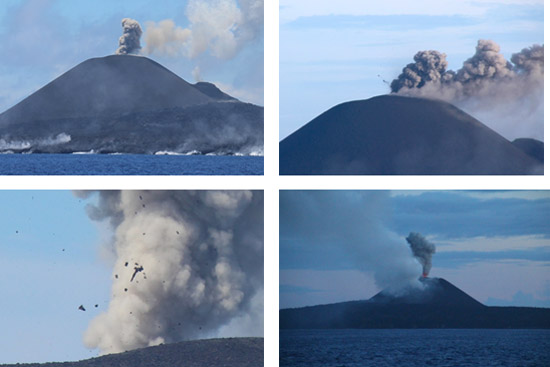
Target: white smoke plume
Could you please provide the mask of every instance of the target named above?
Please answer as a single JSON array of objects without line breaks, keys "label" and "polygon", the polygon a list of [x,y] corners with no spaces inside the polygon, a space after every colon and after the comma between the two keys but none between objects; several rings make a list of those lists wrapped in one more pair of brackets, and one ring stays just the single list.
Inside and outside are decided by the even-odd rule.
[{"label": "white smoke plume", "polygon": [[491,40],[479,40],[474,55],[463,63],[463,67],[457,71],[447,70],[448,65],[445,54],[437,51],[419,51],[414,58],[415,62],[407,65],[397,79],[393,80],[390,87],[392,92],[404,95],[440,99],[454,104],[476,117],[509,139],[528,137],[543,140],[543,91],[544,69],[544,46],[534,45],[512,55],[510,63],[500,52],[500,46]]},{"label": "white smoke plume", "polygon": [[55,136],[40,139],[22,140],[12,140],[6,137],[0,138],[0,151],[15,150],[19,151],[22,150],[28,150],[55,145],[66,143],[71,141],[71,136],[65,133],[61,133]]},{"label": "white smoke plume", "polygon": [[146,54],[156,53],[168,56],[182,56],[193,59],[208,51],[212,55],[220,59],[232,59],[247,42],[262,36],[263,28],[263,0],[215,0],[211,1],[199,0],[190,0],[187,6],[186,14],[190,24],[188,28],[183,28],[176,25],[173,20],[169,19],[158,22],[147,22],[144,38],[147,47],[142,51]]},{"label": "white smoke plume", "polygon": [[288,234],[297,243],[303,243],[316,248],[321,252],[332,248],[345,249],[345,252],[359,270],[372,274],[378,287],[397,294],[410,287],[422,287],[419,279],[420,265],[412,255],[405,240],[385,226],[386,213],[389,206],[389,196],[388,192],[368,191],[281,191],[280,196],[280,218],[281,236]]},{"label": "white smoke plume", "polygon": [[[88,206],[88,215],[95,220],[109,220],[114,229],[113,248],[116,259],[113,270],[113,282],[109,309],[92,320],[84,336],[86,347],[99,349],[102,354],[119,352],[136,348],[189,339],[222,335],[242,336],[251,330],[250,323],[255,324],[255,335],[263,335],[263,192],[246,191],[101,191],[98,206]],[[78,196],[87,197],[91,192],[77,192]]]},{"label": "white smoke plume", "polygon": [[135,20],[128,18],[122,19],[123,35],[119,39],[119,46],[115,53],[116,55],[135,54],[139,53],[141,49],[140,40],[142,34],[142,30],[140,24]]},{"label": "white smoke plume", "polygon": [[436,250],[435,245],[429,241],[419,233],[411,232],[406,239],[409,244],[413,254],[418,260],[423,267],[422,274],[425,278],[428,276],[432,266],[432,257]]}]

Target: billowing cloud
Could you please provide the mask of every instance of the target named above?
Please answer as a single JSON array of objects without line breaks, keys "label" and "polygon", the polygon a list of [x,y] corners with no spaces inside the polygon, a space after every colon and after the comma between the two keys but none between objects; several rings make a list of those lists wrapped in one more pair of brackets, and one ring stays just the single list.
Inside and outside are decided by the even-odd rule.
[{"label": "billowing cloud", "polygon": [[140,39],[142,34],[142,30],[140,24],[136,20],[128,18],[122,19],[123,35],[119,39],[119,46],[115,53],[118,55],[131,54],[137,54],[141,50]]},{"label": "billowing cloud", "polygon": [[544,46],[534,45],[512,55],[510,63],[501,53],[499,45],[489,40],[478,40],[475,54],[464,62],[462,68],[456,71],[447,70],[446,54],[435,51],[420,51],[414,57],[415,62],[407,65],[402,72],[391,84],[391,92],[404,95],[440,99],[450,102],[462,108],[510,139],[525,137],[537,138],[543,141],[543,92],[544,70]]},{"label": "billowing cloud", "polygon": [[[116,258],[112,276],[113,282],[108,310],[92,320],[84,336],[84,342],[90,348],[99,348],[103,354],[189,339],[222,335],[226,336],[263,335],[263,192],[243,191],[101,191],[98,205],[87,207],[90,219],[110,222],[114,230],[114,237],[111,246]],[[90,192],[78,192],[78,196],[87,197]]]},{"label": "billowing cloud", "polygon": [[145,38],[146,48],[142,51],[146,54],[158,54],[166,56],[183,56],[193,59],[207,52],[214,57],[225,60],[233,58],[248,42],[263,35],[263,0],[218,0],[211,1],[197,0],[190,0],[185,12],[190,23],[188,29],[177,26],[173,20],[168,19],[157,22],[146,22]]}]

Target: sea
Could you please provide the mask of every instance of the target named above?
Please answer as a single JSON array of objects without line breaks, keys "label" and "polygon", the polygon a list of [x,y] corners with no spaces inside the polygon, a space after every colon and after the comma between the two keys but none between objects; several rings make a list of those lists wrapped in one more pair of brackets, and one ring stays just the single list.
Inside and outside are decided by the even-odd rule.
[{"label": "sea", "polygon": [[263,156],[232,156],[198,155],[146,155],[124,154],[1,154],[0,159],[0,175],[263,175]]},{"label": "sea", "polygon": [[355,366],[368,367],[372,366],[411,367],[425,366],[450,367],[480,366],[484,367],[493,366],[505,367],[550,366],[550,330],[470,329],[355,329],[351,330],[280,330],[279,351],[280,367],[290,366],[295,367],[307,366],[326,367],[348,367]]}]

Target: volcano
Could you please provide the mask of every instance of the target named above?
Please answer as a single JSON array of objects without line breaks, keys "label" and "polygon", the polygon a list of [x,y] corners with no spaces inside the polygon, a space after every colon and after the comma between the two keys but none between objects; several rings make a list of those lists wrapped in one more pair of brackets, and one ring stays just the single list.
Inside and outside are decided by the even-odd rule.
[{"label": "volcano", "polygon": [[393,95],[382,95],[370,99],[343,103],[328,110],[280,142],[279,151],[281,175],[396,175],[501,175],[543,174],[543,163],[529,152],[539,149],[543,142],[531,141],[526,144],[514,144],[455,106],[442,101]]},{"label": "volcano", "polygon": [[156,62],[145,57],[129,55],[113,55],[86,60],[62,75],[0,115],[0,151],[63,153],[79,151],[139,153],[154,153],[160,151],[216,153],[223,154],[246,154],[257,151],[263,151],[263,108],[252,104],[242,102],[224,93],[213,84],[205,82],[191,84]]},{"label": "volcano", "polygon": [[446,280],[439,278],[421,278],[421,287],[408,289],[396,296],[385,289],[368,300],[356,301],[279,310],[280,329],[360,329],[383,328],[550,328],[550,309],[526,307],[489,307],[482,304]]},{"label": "volcano", "polygon": [[255,337],[248,337],[244,338],[234,338],[194,340],[148,347],[120,353],[110,354],[95,358],[74,362],[65,362],[18,364],[0,365],[0,367],[13,367],[17,366],[34,367],[64,367],[68,366],[81,367],[122,367],[126,366],[143,367],[148,366],[163,367],[188,366],[215,367],[219,366],[234,367],[254,367],[263,365],[264,345],[263,338]]}]

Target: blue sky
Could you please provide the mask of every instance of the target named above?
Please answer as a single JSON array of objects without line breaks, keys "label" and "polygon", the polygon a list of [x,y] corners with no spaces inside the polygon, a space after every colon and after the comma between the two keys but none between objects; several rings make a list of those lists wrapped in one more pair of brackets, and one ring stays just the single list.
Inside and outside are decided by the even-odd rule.
[{"label": "blue sky", "polygon": [[[127,17],[138,19],[145,33],[147,21],[158,22],[167,19],[172,19],[177,27],[188,28],[187,5],[191,2],[198,3],[202,0],[162,0],[162,6],[155,0],[17,0],[2,0],[0,4],[0,53],[2,57],[0,64],[0,111],[2,112],[46,84],[86,59],[113,54],[118,46],[118,40],[122,33],[121,19]],[[180,54],[168,55],[157,52],[147,55],[188,81],[194,83],[193,69],[198,67],[202,80],[213,82],[229,93],[245,101],[263,105],[263,30],[241,45],[235,54],[224,58],[214,56],[209,48],[191,59]],[[237,0],[216,0],[220,3],[235,5]],[[141,44],[145,47],[144,34]]]},{"label": "blue sky", "polygon": [[426,191],[280,191],[280,308],[295,307],[370,298],[381,289],[375,283],[373,274],[377,269],[390,270],[392,260],[387,253],[398,254],[389,244],[396,240],[397,248],[409,250],[405,238],[411,232],[419,232],[436,245],[431,276],[445,278],[478,300],[489,305],[535,306],[550,307],[550,191]]},{"label": "blue sky", "polygon": [[[0,266],[3,275],[0,279],[0,313],[2,317],[2,331],[0,335],[0,363],[33,362],[76,360],[95,356],[98,352],[88,350],[83,346],[82,335],[92,318],[107,307],[110,295],[111,271],[108,261],[101,256],[98,245],[107,233],[87,218],[85,204],[95,199],[84,200],[78,199],[70,191],[0,191],[0,201],[2,205],[0,212]],[[77,309],[81,304],[85,306],[86,313]]]},{"label": "blue sky", "polygon": [[404,66],[413,61],[414,54],[420,50],[436,50],[446,53],[450,69],[460,69],[463,61],[472,56],[478,39],[490,39],[501,45],[501,52],[509,59],[510,55],[536,43],[543,44],[543,0],[426,0],[414,2],[404,0],[370,1],[343,0],[339,1],[321,0],[280,0],[280,103],[280,140],[331,107],[346,101],[368,98],[389,92],[389,87],[384,81],[391,82],[401,71]]}]

